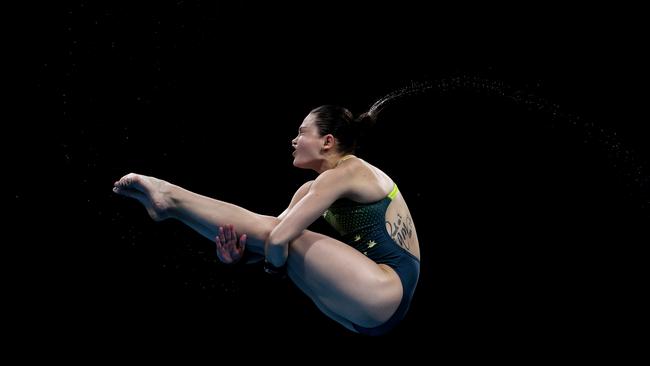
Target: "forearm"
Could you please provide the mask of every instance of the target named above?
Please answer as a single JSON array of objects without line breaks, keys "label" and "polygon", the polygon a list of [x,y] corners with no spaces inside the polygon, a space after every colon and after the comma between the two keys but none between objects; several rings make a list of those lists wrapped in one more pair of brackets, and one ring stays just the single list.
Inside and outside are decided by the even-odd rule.
[{"label": "forearm", "polygon": [[288,256],[288,249],[290,241],[299,235],[286,229],[286,223],[280,222],[271,232],[265,244],[265,255],[268,262],[277,267],[280,267],[285,264]]},{"label": "forearm", "polygon": [[288,243],[270,243],[268,240],[265,246],[265,257],[266,261],[270,263],[276,267],[282,267],[286,262],[288,255]]}]

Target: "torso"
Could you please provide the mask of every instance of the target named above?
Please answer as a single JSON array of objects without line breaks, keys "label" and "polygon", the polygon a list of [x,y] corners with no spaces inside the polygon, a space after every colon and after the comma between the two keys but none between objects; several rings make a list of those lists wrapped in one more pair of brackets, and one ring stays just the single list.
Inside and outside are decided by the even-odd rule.
[{"label": "torso", "polygon": [[[352,189],[350,194],[345,197],[353,201],[361,203],[370,203],[378,201],[386,197],[392,190],[395,184],[391,178],[379,169],[361,159],[357,158],[342,163],[339,169],[345,169],[351,178]],[[419,259],[420,255],[419,243],[414,223],[406,203],[400,191],[390,203],[387,209],[385,217],[385,222],[386,228],[392,239],[407,251]]]}]

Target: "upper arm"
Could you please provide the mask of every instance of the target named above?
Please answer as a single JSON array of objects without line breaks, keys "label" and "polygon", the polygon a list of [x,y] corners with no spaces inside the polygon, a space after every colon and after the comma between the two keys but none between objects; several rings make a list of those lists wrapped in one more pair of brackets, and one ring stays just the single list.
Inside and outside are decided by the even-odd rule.
[{"label": "upper arm", "polygon": [[326,209],[330,207],[332,203],[348,193],[348,180],[339,172],[332,170],[323,173],[311,184],[307,190],[306,194],[284,213],[280,223],[276,227],[271,235],[274,242],[283,242],[292,240],[296,237],[324,213]]},{"label": "upper arm", "polygon": [[278,219],[283,220],[291,209],[306,195],[314,181],[312,180],[305,183],[295,192],[289,205],[278,217]]}]

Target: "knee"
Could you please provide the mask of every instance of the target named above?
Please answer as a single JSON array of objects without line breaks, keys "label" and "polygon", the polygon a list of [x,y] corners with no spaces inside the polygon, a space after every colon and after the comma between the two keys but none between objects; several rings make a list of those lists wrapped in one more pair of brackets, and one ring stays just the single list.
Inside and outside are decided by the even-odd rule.
[{"label": "knee", "polygon": [[263,236],[264,240],[268,239],[268,238],[270,234],[276,226],[280,223],[280,219],[277,218],[277,217],[265,215],[260,215],[260,220],[259,220],[262,226],[261,229],[262,233],[263,231]]}]

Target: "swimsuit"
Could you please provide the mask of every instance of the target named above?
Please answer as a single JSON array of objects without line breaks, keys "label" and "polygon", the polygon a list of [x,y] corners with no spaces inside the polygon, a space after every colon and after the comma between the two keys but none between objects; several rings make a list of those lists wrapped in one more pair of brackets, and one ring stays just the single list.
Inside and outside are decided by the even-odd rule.
[{"label": "swimsuit", "polygon": [[[355,202],[346,198],[340,199],[333,203],[323,215],[324,219],[341,235],[343,241],[379,264],[385,264],[394,269],[401,281],[403,289],[402,299],[396,311],[384,324],[371,328],[367,328],[352,324],[359,333],[371,335],[377,335],[385,333],[401,321],[408,311],[418,281],[420,260],[397,243],[387,231],[385,217],[387,208],[399,191],[395,184],[393,190],[385,197],[379,201],[367,204]],[[405,235],[406,225],[402,225],[402,229],[396,236]]]}]

